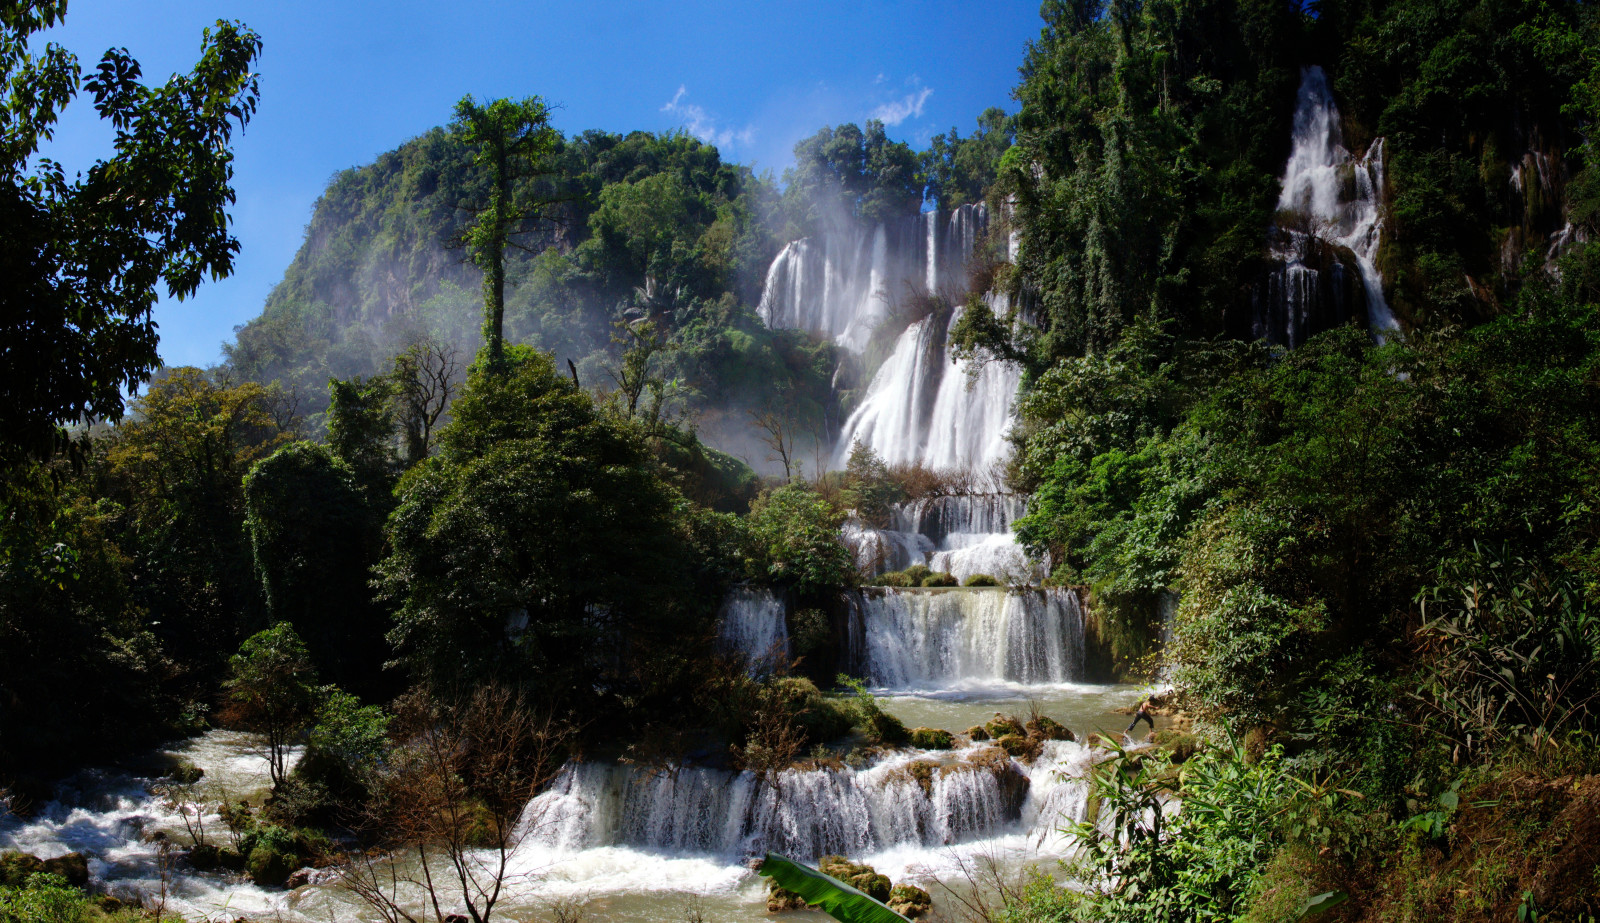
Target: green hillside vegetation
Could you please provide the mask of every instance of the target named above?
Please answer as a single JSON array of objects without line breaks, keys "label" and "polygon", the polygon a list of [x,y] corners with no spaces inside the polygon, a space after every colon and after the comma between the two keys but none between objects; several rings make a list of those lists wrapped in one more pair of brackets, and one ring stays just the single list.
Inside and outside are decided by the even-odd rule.
[{"label": "green hillside vegetation", "polygon": [[[296,261],[217,370],[165,369],[120,417],[68,433],[83,408],[22,409],[0,455],[0,785],[24,794],[65,771],[219,723],[313,746],[247,824],[266,870],[310,860],[316,831],[417,801],[420,815],[473,818],[473,848],[503,847],[518,810],[568,754],[659,764],[710,752],[732,769],[784,770],[850,732],[878,747],[906,734],[856,680],[850,699],[827,695],[845,594],[861,578],[838,532],[850,507],[881,523],[892,504],[958,478],[891,468],[859,449],[844,473],[798,469],[767,480],[695,435],[744,431],[754,411],[788,434],[783,467],[835,432],[855,395],[835,391],[833,346],[763,325],[755,314],[766,269],[784,243],[841,221],[872,221],[984,199],[996,215],[980,270],[1012,296],[1009,318],[972,299],[956,335],[964,355],[1023,367],[1008,486],[1029,498],[1016,534],[1062,585],[1087,587],[1095,638],[1127,678],[1164,666],[1185,725],[1134,751],[1103,740],[1070,889],[1045,876],[1003,890],[992,923],[1205,920],[1589,920],[1600,910],[1600,234],[1600,5],[1578,0],[1053,0],[1023,57],[1015,116],[988,110],[972,135],[941,134],[919,153],[872,123],[829,127],[802,141],[782,182],[735,165],[687,134],[563,137],[522,193],[548,207],[510,255],[504,362],[481,356],[481,281],[456,242],[486,181],[472,150],[438,129],[335,179],[317,205]],[[1380,269],[1403,330],[1382,342],[1355,323],[1319,331],[1293,350],[1253,340],[1247,318],[1270,267],[1276,205],[1302,67],[1327,69],[1354,152],[1383,138],[1387,176]],[[766,675],[716,649],[718,606],[737,582],[786,594],[801,664]],[[398,848],[443,837],[422,821],[421,833],[388,826],[374,841]],[[912,567],[884,584],[955,584]],[[1022,240],[1014,266],[998,258],[1011,231]],[[29,187],[18,160],[7,177],[20,199]]]}]

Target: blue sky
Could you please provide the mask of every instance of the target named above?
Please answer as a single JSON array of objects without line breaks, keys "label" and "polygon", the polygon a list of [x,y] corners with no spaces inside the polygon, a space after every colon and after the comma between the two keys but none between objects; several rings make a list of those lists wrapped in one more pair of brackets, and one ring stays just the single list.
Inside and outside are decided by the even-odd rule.
[{"label": "blue sky", "polygon": [[[794,142],[823,125],[883,117],[892,136],[922,148],[933,134],[955,126],[968,134],[978,113],[992,104],[1014,110],[1010,97],[1026,42],[1039,34],[1037,2],[824,3],[432,2],[350,0],[71,0],[66,24],[45,36],[77,53],[87,72],[108,46],[128,47],[153,83],[194,64],[203,28],[220,18],[243,20],[263,36],[261,110],[236,145],[234,229],[244,248],[231,279],[208,283],[187,303],[165,301],[156,309],[167,363],[211,365],[236,326],[255,316],[299,246],[315,200],[335,171],[369,162],[377,155],[447,120],[454,101],[469,92],[481,97],[541,95],[558,106],[553,122],[564,132],[686,129],[717,144],[727,158],[782,173]],[[47,153],[74,170],[109,152],[110,134],[82,98],[68,110]]]}]

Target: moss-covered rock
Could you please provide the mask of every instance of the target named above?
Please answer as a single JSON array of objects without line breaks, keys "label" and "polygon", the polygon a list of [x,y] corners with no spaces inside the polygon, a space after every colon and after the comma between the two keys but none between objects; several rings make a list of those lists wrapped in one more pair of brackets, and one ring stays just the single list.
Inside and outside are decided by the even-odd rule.
[{"label": "moss-covered rock", "polygon": [[1152,734],[1152,742],[1168,752],[1171,762],[1175,764],[1182,764],[1194,755],[1203,745],[1203,741],[1196,734],[1169,728],[1164,728]]},{"label": "moss-covered rock", "polygon": [[254,884],[264,887],[281,886],[291,872],[299,865],[293,853],[286,853],[269,844],[255,846],[246,860],[245,872]]},{"label": "moss-covered rock", "polygon": [[981,742],[990,740],[991,736],[983,725],[976,725],[967,729],[964,734],[968,739],[974,742]]},{"label": "moss-covered rock", "polygon": [[1003,585],[997,578],[987,574],[973,574],[961,583],[963,587],[995,587]]},{"label": "moss-covered rock", "polygon": [[1023,803],[1031,784],[1029,779],[1006,752],[997,746],[981,748],[963,762],[944,767],[945,773],[969,771],[986,772],[994,776],[1000,791],[1003,809],[1008,817],[1019,817]]},{"label": "moss-covered rock", "polygon": [[893,886],[887,904],[891,910],[909,919],[917,919],[931,911],[931,897],[927,891],[913,885],[903,883]]},{"label": "moss-covered rock", "polygon": [[877,900],[886,902],[890,897],[892,885],[888,878],[878,873],[870,866],[851,862],[843,856],[823,856],[818,865],[819,870],[867,894]]},{"label": "moss-covered rock", "polygon": [[1026,730],[1022,722],[1014,716],[1007,716],[996,713],[994,717],[984,725],[989,738],[997,740],[1008,735],[1025,736]]},{"label": "moss-covered rock", "polygon": [[899,769],[900,776],[913,782],[919,786],[925,795],[931,795],[934,778],[940,767],[937,763],[926,760],[916,760]]},{"label": "moss-covered rock", "polygon": [[0,886],[16,888],[22,887],[30,876],[44,871],[44,863],[36,857],[26,853],[12,851],[0,852]]},{"label": "moss-covered rock", "polygon": [[924,578],[921,583],[921,586],[927,588],[946,588],[959,586],[960,582],[952,574],[946,573],[933,573]]},{"label": "moss-covered rock", "polygon": [[87,856],[76,851],[65,855],[42,861],[43,871],[48,874],[57,875],[64,879],[71,885],[81,888],[89,884],[89,872]]},{"label": "moss-covered rock", "polygon": [[924,580],[929,577],[932,572],[926,565],[921,564],[917,564],[907,568],[901,572],[908,581],[910,581],[910,586],[920,586],[924,585]]},{"label": "moss-covered rock", "polygon": [[866,719],[868,733],[877,742],[886,746],[899,746],[907,741],[909,733],[900,719],[880,710],[874,710]]},{"label": "moss-covered rock", "polygon": [[888,572],[877,577],[873,582],[877,585],[898,588],[908,588],[920,585],[903,572]]},{"label": "moss-covered rock", "polygon": [[1022,735],[1008,734],[995,739],[996,745],[1010,756],[1021,759],[1030,760],[1036,758],[1042,748],[1041,741]]},{"label": "moss-covered rock", "polygon": [[200,871],[208,871],[218,868],[221,864],[221,849],[213,845],[199,844],[191,848],[185,856],[186,860],[191,867]]},{"label": "moss-covered rock", "polygon": [[204,771],[199,767],[187,762],[180,762],[167,775],[168,781],[180,785],[192,785],[197,783],[204,777]]},{"label": "moss-covered rock", "polygon": [[1027,722],[1025,729],[1028,736],[1040,740],[1063,741],[1075,741],[1075,736],[1071,730],[1048,716],[1039,715],[1032,718]]},{"label": "moss-covered rock", "polygon": [[805,909],[807,905],[803,898],[795,892],[780,887],[774,882],[769,880],[768,887],[767,910],[771,913],[775,913]]},{"label": "moss-covered rock", "polygon": [[912,746],[919,749],[936,750],[948,750],[954,747],[954,737],[950,732],[945,730],[925,727],[917,727],[909,731],[909,741]]}]

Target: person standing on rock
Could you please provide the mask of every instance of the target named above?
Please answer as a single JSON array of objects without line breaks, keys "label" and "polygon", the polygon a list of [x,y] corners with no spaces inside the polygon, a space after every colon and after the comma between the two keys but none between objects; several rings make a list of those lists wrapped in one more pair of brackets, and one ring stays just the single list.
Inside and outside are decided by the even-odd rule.
[{"label": "person standing on rock", "polygon": [[1151,714],[1152,701],[1147,698],[1140,702],[1136,710],[1135,717],[1124,733],[1130,735],[1141,720],[1147,721],[1152,732],[1155,728],[1152,713]]}]

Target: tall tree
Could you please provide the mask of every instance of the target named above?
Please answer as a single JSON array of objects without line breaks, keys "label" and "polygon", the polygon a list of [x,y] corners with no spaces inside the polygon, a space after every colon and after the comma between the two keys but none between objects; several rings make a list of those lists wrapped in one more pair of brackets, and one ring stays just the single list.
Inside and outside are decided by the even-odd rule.
[{"label": "tall tree", "polygon": [[96,110],[116,128],[115,153],[72,180],[59,163],[35,156],[81,85],[77,57],[51,43],[38,55],[28,53],[31,36],[63,21],[66,0],[31,0],[0,5],[0,85],[6,86],[0,128],[0,305],[0,457],[46,456],[65,441],[67,425],[122,417],[126,392],[144,382],[159,365],[156,328],[151,316],[159,283],[180,300],[194,293],[204,278],[230,275],[239,244],[229,231],[226,208],[233,203],[231,138],[234,127],[244,128],[258,105],[257,79],[250,69],[260,49],[260,37],[241,24],[222,22],[204,34],[200,60],[192,71],[155,88],[140,84],[141,67],[124,49],[109,49],[83,85],[90,91]]},{"label": "tall tree", "polygon": [[542,173],[546,156],[554,150],[560,136],[548,125],[548,108],[538,96],[516,101],[502,98],[480,105],[470,94],[458,102],[450,129],[462,141],[478,148],[474,162],[492,172],[488,202],[469,206],[478,217],[463,236],[474,261],[484,272],[485,317],[484,338],[491,369],[503,367],[503,328],[505,293],[505,252],[514,235],[538,219],[543,202],[516,194],[516,181]]}]

